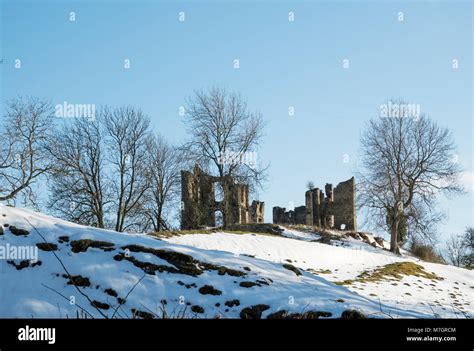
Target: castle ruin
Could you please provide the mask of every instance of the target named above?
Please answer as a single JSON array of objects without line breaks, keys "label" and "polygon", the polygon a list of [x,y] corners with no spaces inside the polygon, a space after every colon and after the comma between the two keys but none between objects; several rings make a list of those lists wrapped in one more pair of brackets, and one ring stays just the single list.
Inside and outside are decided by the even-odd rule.
[{"label": "castle ruin", "polygon": [[278,207],[273,207],[273,223],[278,224],[301,224],[323,228],[333,228],[357,231],[355,197],[356,193],[354,176],[350,179],[340,183],[335,187],[331,184],[325,184],[324,192],[318,188],[308,190],[305,194],[305,206],[300,206],[288,211],[284,208]]},{"label": "castle ruin", "polygon": [[181,171],[181,184],[182,188],[181,197],[181,230],[192,229],[207,227],[214,227],[221,225],[220,218],[225,218],[225,224],[228,225],[258,223],[264,223],[264,202],[254,200],[249,206],[249,186],[246,184],[241,184],[235,183],[233,178],[228,176],[223,179],[209,175],[202,171],[197,164],[192,172],[186,171]]}]

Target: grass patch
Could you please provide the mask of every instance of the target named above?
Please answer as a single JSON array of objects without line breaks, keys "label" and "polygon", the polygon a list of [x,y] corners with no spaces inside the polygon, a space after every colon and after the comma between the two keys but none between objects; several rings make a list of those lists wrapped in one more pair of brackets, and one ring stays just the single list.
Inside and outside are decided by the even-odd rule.
[{"label": "grass patch", "polygon": [[242,282],[241,281],[239,285],[240,287],[249,288],[255,286],[260,286],[260,284],[250,281],[243,281]]},{"label": "grass patch", "polygon": [[59,248],[58,247],[56,244],[52,243],[37,243],[36,245],[40,250],[47,251],[55,251]]},{"label": "grass patch", "polygon": [[240,306],[240,301],[238,299],[234,299],[234,300],[227,301],[225,302],[225,306],[232,308],[232,307],[236,306]]},{"label": "grass patch", "polygon": [[199,293],[205,295],[221,295],[222,293],[223,292],[215,288],[211,285],[204,285],[199,289]]},{"label": "grass patch", "polygon": [[113,248],[114,244],[109,242],[104,241],[100,241],[88,239],[80,239],[82,240],[77,240],[71,241],[70,246],[71,244],[71,251],[75,253],[83,252],[87,251],[89,247],[101,249],[105,251],[109,251],[113,250]]},{"label": "grass patch", "polygon": [[193,305],[191,308],[191,310],[192,312],[201,314],[205,312],[204,308],[200,306],[196,305]]},{"label": "grass patch", "polygon": [[78,275],[70,276],[66,274],[61,275],[68,280],[67,284],[69,285],[73,285],[77,287],[90,287],[91,284],[89,278]]},{"label": "grass patch", "polygon": [[283,264],[282,266],[286,269],[291,271],[295,273],[298,276],[302,275],[302,274],[299,269],[294,266],[290,264]]},{"label": "grass patch", "polygon": [[[30,261],[28,260],[23,260],[18,264],[14,262],[16,261],[11,260],[7,260],[7,263],[12,265],[18,270],[22,270],[22,269],[30,267]],[[41,266],[42,263],[43,262],[38,260],[38,261],[31,263],[31,267],[40,266]]]},{"label": "grass patch", "polygon": [[92,306],[93,306],[100,309],[108,310],[110,307],[110,305],[106,303],[101,302],[96,300],[94,300],[91,302]]},{"label": "grass patch", "polygon": [[18,236],[25,236],[29,235],[29,231],[24,229],[18,228],[15,226],[10,226],[9,229],[12,234]]},{"label": "grass patch", "polygon": [[[192,276],[197,276],[203,273],[204,270],[213,270],[218,272],[218,275],[226,275],[237,277],[242,277],[246,276],[246,273],[241,271],[210,263],[200,261],[193,258],[192,256],[169,250],[156,249],[137,245],[128,245],[121,248],[133,252],[140,252],[152,254],[166,261],[176,267],[178,269],[166,269],[170,273],[179,273]],[[165,265],[160,267],[164,269]],[[122,255],[122,259],[126,256]],[[150,262],[146,264],[152,265]]]},{"label": "grass patch", "polygon": [[371,271],[365,271],[358,275],[356,279],[337,282],[334,284],[341,285],[349,285],[358,282],[378,282],[392,278],[393,279],[401,280],[405,276],[415,276],[433,280],[435,281],[445,279],[438,276],[432,272],[426,272],[422,266],[412,262],[398,262],[383,266]]},{"label": "grass patch", "polygon": [[319,275],[320,274],[331,274],[332,272],[331,270],[327,269],[318,269],[318,270],[311,268],[307,268],[309,269],[305,269],[309,272],[313,274]]},{"label": "grass patch", "polygon": [[368,317],[361,312],[356,310],[346,310],[344,311],[343,311],[340,318],[343,319],[365,319]]},{"label": "grass patch", "polygon": [[133,319],[139,319],[137,318],[144,319],[154,319],[155,317],[154,315],[148,312],[135,309],[132,308],[131,310]]},{"label": "grass patch", "polygon": [[184,286],[188,289],[193,288],[197,288],[197,285],[195,283],[189,284],[187,284],[181,281],[178,281],[177,283],[182,286]]},{"label": "grass patch", "polygon": [[157,265],[150,262],[144,262],[139,260],[132,256],[127,256],[123,254],[119,254],[114,256],[115,261],[120,261],[125,260],[131,262],[135,266],[143,270],[147,274],[154,275],[157,270],[160,273],[166,272],[169,273],[181,273],[179,270],[173,267],[164,265]]},{"label": "grass patch", "polygon": [[118,297],[118,293],[113,289],[111,288],[107,288],[109,289],[105,289],[104,292],[113,297]]},{"label": "grass patch", "polygon": [[262,313],[262,312],[267,310],[271,307],[270,306],[263,304],[258,304],[260,305],[256,305],[248,307],[247,307],[241,310],[240,314],[240,318],[243,319],[261,319]]},{"label": "grass patch", "polygon": [[173,230],[157,232],[152,232],[148,235],[160,238],[168,238],[176,236],[184,235],[201,234],[211,234],[212,232],[211,230],[203,229],[196,229],[192,230]]},{"label": "grass patch", "polygon": [[259,284],[268,285],[266,286],[271,285],[269,284],[273,282],[271,280],[266,278],[261,278],[263,279],[258,279],[255,281]]},{"label": "grass patch", "polygon": [[149,235],[159,238],[168,238],[176,236],[186,235],[201,234],[212,234],[218,232],[222,232],[234,234],[250,234],[255,233],[263,235],[276,235],[280,236],[283,230],[277,225],[265,223],[260,224],[239,224],[228,226],[224,228],[202,229],[178,230],[173,230],[149,233]]},{"label": "grass patch", "polygon": [[280,310],[267,316],[267,319],[320,319],[318,318],[323,317],[327,318],[332,316],[332,312],[320,311],[308,311],[301,313],[289,313],[288,311],[284,310]]},{"label": "grass patch", "polygon": [[246,233],[244,234],[251,233],[265,234],[274,235],[280,235],[283,231],[279,226],[274,224],[268,223],[254,223],[252,224],[238,224],[232,225],[222,229],[222,230],[227,231],[239,233]]}]

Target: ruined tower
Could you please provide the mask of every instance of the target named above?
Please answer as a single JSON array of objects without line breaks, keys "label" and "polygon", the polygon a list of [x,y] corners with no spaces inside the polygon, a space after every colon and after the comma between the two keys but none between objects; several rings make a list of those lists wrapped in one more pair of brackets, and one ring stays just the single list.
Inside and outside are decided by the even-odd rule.
[{"label": "ruined tower", "polygon": [[[239,184],[235,183],[231,176],[223,179],[209,175],[204,172],[196,165],[192,172],[186,171],[181,171],[181,229],[193,229],[205,227],[214,227],[218,224],[217,219],[219,214],[225,217],[225,221],[227,225],[254,223],[263,223],[264,203],[259,201],[253,201],[252,206],[249,206],[249,186],[246,184]],[[216,184],[222,191],[222,198],[216,200]]]}]

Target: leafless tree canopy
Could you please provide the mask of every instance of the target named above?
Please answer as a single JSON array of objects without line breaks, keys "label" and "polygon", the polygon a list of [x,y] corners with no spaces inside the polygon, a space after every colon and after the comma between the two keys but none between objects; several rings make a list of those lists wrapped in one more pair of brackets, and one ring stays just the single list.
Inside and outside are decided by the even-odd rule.
[{"label": "leafless tree canopy", "polygon": [[453,235],[447,243],[446,250],[446,257],[449,263],[455,266],[460,267],[465,263],[466,256],[468,252],[468,248],[465,246],[464,239],[463,235]]},{"label": "leafless tree canopy", "polygon": [[180,162],[177,149],[169,145],[161,138],[151,134],[149,118],[137,108],[128,106],[112,109],[104,107],[98,111],[94,121],[82,118],[77,118],[65,124],[56,134],[55,140],[49,149],[49,156],[54,162],[54,167],[50,173],[50,208],[57,214],[64,218],[78,223],[121,231],[143,231],[150,230],[159,231],[167,228],[171,225],[166,217],[169,207],[175,203],[179,181]]},{"label": "leafless tree canopy", "polygon": [[147,140],[150,136],[150,122],[140,109],[128,106],[111,110],[106,110],[104,114],[105,129],[107,137],[106,142],[108,146],[108,158],[112,168],[112,175],[115,179],[111,183],[111,189],[113,196],[112,204],[115,215],[115,230],[121,232],[130,228],[139,228],[142,224],[133,220],[139,218],[141,203],[144,199],[144,195],[149,186],[147,159]]},{"label": "leafless tree canopy", "polygon": [[467,251],[464,260],[464,266],[470,269],[474,269],[474,228],[472,227],[468,227],[465,232],[464,237],[463,245],[467,248]]},{"label": "leafless tree canopy", "polygon": [[188,153],[188,158],[199,165],[208,172],[224,180],[225,176],[231,176],[238,182],[249,184],[251,190],[255,190],[261,186],[266,174],[266,167],[262,167],[257,161],[257,149],[261,140],[264,127],[262,116],[258,113],[250,112],[245,101],[239,94],[227,92],[223,89],[214,87],[207,92],[197,91],[193,97],[188,100],[185,120],[191,140],[185,145],[185,149]]},{"label": "leafless tree canopy", "polygon": [[370,121],[361,141],[363,162],[359,178],[359,203],[369,209],[369,214],[378,225],[385,226],[390,223],[388,230],[391,234],[391,251],[398,252],[397,238],[398,228],[401,219],[404,215],[408,221],[409,232],[421,234],[428,238],[432,237],[434,230],[433,225],[442,218],[435,210],[436,199],[439,194],[443,193],[448,194],[462,191],[458,181],[460,171],[454,154],[455,150],[454,142],[448,130],[440,127],[427,116],[423,115],[418,118],[400,117],[390,117],[374,119]]},{"label": "leafless tree canopy", "polygon": [[36,205],[36,196],[32,188],[34,183],[52,167],[48,157],[45,157],[47,146],[51,139],[51,131],[53,131],[54,115],[54,110],[48,102],[40,99],[32,98],[17,98],[7,102],[2,125],[2,132],[0,136],[0,201],[13,201],[20,195],[24,195],[27,203]]},{"label": "leafless tree canopy", "polygon": [[148,140],[147,147],[147,153],[148,157],[147,164],[151,171],[148,173],[150,186],[145,194],[145,199],[143,207],[144,218],[143,222],[146,230],[151,230],[156,232],[169,229],[170,225],[168,218],[169,213],[173,206],[177,205],[179,195],[180,183],[180,172],[183,165],[181,152],[176,148],[170,145],[160,136],[154,136]]},{"label": "leafless tree canopy", "polygon": [[106,179],[105,162],[105,149],[103,143],[104,136],[101,127],[101,115],[93,122],[80,118],[75,119],[72,124],[64,126],[56,135],[55,141],[50,150],[50,156],[54,161],[54,167],[51,173],[50,208],[64,218],[77,223],[104,228],[106,227],[106,209],[108,202],[108,184]]},{"label": "leafless tree canopy", "polygon": [[452,264],[459,267],[464,267],[470,269],[474,268],[474,227],[468,227],[463,234],[453,235],[448,241],[446,246],[445,255],[447,260]]},{"label": "leafless tree canopy", "polygon": [[256,160],[252,160],[253,155],[260,143],[264,126],[262,116],[258,113],[250,112],[244,99],[236,93],[227,93],[224,89],[212,88],[207,92],[197,91],[194,97],[188,100],[187,113],[185,121],[192,139],[186,146],[194,160],[214,174],[221,177],[231,175],[242,181],[254,181],[257,185],[263,175],[262,170],[257,167]]}]

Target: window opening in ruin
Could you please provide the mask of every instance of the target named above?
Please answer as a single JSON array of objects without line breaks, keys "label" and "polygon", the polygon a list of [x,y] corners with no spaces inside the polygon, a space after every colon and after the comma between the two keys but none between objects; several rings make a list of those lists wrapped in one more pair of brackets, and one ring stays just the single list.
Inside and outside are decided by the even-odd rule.
[{"label": "window opening in ruin", "polygon": [[215,224],[216,227],[223,227],[224,223],[223,215],[222,211],[218,210],[214,212],[214,216]]},{"label": "window opening in ruin", "polygon": [[220,202],[224,201],[224,190],[221,182],[215,182],[214,195],[214,199],[216,202]]}]

